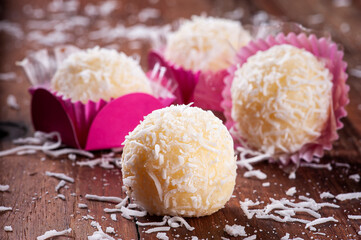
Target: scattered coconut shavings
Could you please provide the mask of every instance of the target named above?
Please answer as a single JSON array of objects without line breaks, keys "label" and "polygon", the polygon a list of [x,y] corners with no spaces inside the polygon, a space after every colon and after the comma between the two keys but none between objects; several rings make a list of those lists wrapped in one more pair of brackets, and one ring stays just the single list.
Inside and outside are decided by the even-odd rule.
[{"label": "scattered coconut shavings", "polygon": [[158,239],[163,240],[169,240],[169,237],[165,234],[167,233],[162,232],[158,232],[156,236]]},{"label": "scattered coconut shavings", "polygon": [[289,240],[290,234],[289,233],[285,233],[287,234],[280,239],[282,240]]},{"label": "scattered coconut shavings", "polygon": [[128,202],[129,198],[127,195],[120,203],[118,203],[115,207],[119,209],[124,206],[126,206],[127,202]]},{"label": "scattered coconut shavings", "polygon": [[255,177],[261,180],[263,180],[267,178],[267,175],[259,170],[250,170],[252,171],[248,171],[244,173],[244,177],[248,178],[253,177]]},{"label": "scattered coconut shavings", "polygon": [[300,167],[308,167],[316,169],[326,169],[330,171],[332,170],[332,167],[330,163],[325,164],[309,163],[302,163],[301,162]]},{"label": "scattered coconut shavings", "polygon": [[60,189],[66,185],[66,182],[63,180],[61,180],[55,188],[55,191],[58,192],[59,192]]},{"label": "scattered coconut shavings", "polygon": [[185,226],[187,230],[192,231],[196,228],[190,226],[186,221],[185,219],[179,216],[175,216],[171,218],[169,218],[167,222],[170,227],[175,228],[179,227],[183,225]]},{"label": "scattered coconut shavings", "polygon": [[6,33],[18,39],[22,39],[24,35],[24,33],[22,29],[19,24],[13,22],[5,21],[0,21],[0,32],[4,31]]},{"label": "scattered coconut shavings", "polygon": [[69,154],[68,155],[68,159],[72,161],[75,161],[77,157],[76,158],[76,154],[72,153],[71,153]]},{"label": "scattered coconut shavings", "polygon": [[296,187],[292,187],[290,188],[286,191],[286,195],[291,196],[293,196],[297,191],[296,192]]},{"label": "scattered coconut shavings", "polygon": [[332,198],[336,197],[332,194],[328,192],[324,192],[320,194],[320,198],[322,199],[327,198]]},{"label": "scattered coconut shavings", "polygon": [[269,187],[270,186],[270,182],[265,182],[261,184],[263,185],[261,186],[265,187]]},{"label": "scattered coconut shavings", "polygon": [[348,215],[348,218],[351,219],[356,220],[360,220],[361,219],[361,215]]},{"label": "scattered coconut shavings", "polygon": [[229,226],[231,225],[226,225],[224,229],[225,232],[231,236],[235,237],[242,236],[247,236],[246,231],[245,233],[245,228],[244,226],[233,224],[235,225]]},{"label": "scattered coconut shavings", "polygon": [[361,225],[360,227],[360,232],[359,230],[358,235],[361,235]]},{"label": "scattered coconut shavings", "polygon": [[107,227],[106,229],[106,233],[115,233],[115,231],[113,227]]},{"label": "scattered coconut shavings", "polygon": [[357,78],[361,78],[361,70],[359,69],[353,68],[355,69],[351,69],[348,71],[350,75]]},{"label": "scattered coconut shavings", "polygon": [[6,101],[8,106],[13,109],[15,110],[19,110],[20,108],[19,103],[18,105],[16,97],[14,95],[10,94],[10,96],[9,94]]},{"label": "scattered coconut shavings", "polygon": [[59,198],[65,201],[66,199],[64,195],[63,194],[59,194],[55,197],[58,198]]},{"label": "scattered coconut shavings", "polygon": [[82,166],[88,166],[92,168],[93,168],[97,165],[98,165],[103,168],[108,169],[113,169],[114,167],[114,165],[110,163],[117,163],[115,162],[119,159],[118,158],[114,158],[107,156],[109,155],[104,156],[104,154],[101,158],[93,159],[95,160],[84,161],[80,161],[76,162],[77,165]]},{"label": "scattered coconut shavings", "polygon": [[288,178],[291,179],[296,179],[296,173],[294,172],[292,172],[290,173]]},{"label": "scattered coconut shavings", "polygon": [[256,235],[252,235],[250,236],[243,239],[244,240],[254,240],[258,237]]},{"label": "scattered coconut shavings", "polygon": [[47,176],[54,177],[58,179],[66,181],[72,183],[74,183],[74,179],[68,176],[63,173],[57,173],[46,171],[45,175]]},{"label": "scattered coconut shavings", "polygon": [[155,228],[151,228],[145,231],[145,233],[150,234],[148,233],[158,232],[169,231],[170,229],[170,227],[153,227]]},{"label": "scattered coconut shavings", "polygon": [[13,231],[12,226],[4,226],[4,231],[7,232],[12,232]]},{"label": "scattered coconut shavings", "polygon": [[350,179],[354,180],[355,182],[359,182],[360,180],[360,175],[358,174],[352,174],[354,175],[350,175],[349,178]]},{"label": "scattered coconut shavings", "polygon": [[[34,137],[39,139],[39,144],[44,144],[39,146],[37,145],[28,145],[20,146],[9,149],[8,150],[0,151],[0,157],[1,157],[14,154],[20,151],[29,150],[37,150],[45,152],[51,150],[53,150],[60,147],[61,143],[61,138],[59,133],[58,132],[46,133],[40,132],[38,131],[34,133]],[[58,139],[57,140],[56,143],[50,140],[54,138]],[[22,141],[26,142],[26,139]]]},{"label": "scattered coconut shavings", "polygon": [[83,209],[87,209],[88,208],[87,204],[79,203],[78,204],[78,208]]},{"label": "scattered coconut shavings", "polygon": [[120,209],[121,212],[123,213],[120,215],[127,219],[132,219],[132,217],[143,217],[147,215],[147,212],[145,211],[140,211],[127,208],[123,206]]},{"label": "scattered coconut shavings", "polygon": [[117,221],[117,217],[116,214],[111,214],[110,216],[113,221]]},{"label": "scattered coconut shavings", "polygon": [[163,220],[162,222],[148,222],[144,223],[142,222],[136,221],[136,224],[140,226],[165,226],[163,225],[167,224],[167,220],[171,217],[167,216],[165,216],[164,215]]},{"label": "scattered coconut shavings", "polygon": [[122,202],[123,200],[122,198],[111,196],[101,196],[89,194],[86,194],[85,197],[88,200],[99,201],[103,202],[118,203]]},{"label": "scattered coconut shavings", "polygon": [[154,19],[160,17],[160,10],[153,8],[143,8],[138,14],[138,18],[140,22],[146,22],[148,20],[153,18]]},{"label": "scattered coconut shavings", "polygon": [[37,240],[43,240],[48,239],[53,237],[66,235],[70,233],[71,233],[72,229],[70,228],[67,229],[62,231],[57,232],[59,231],[53,230],[47,231],[42,235],[37,237]]},{"label": "scattered coconut shavings", "polygon": [[93,218],[92,216],[88,214],[89,215],[83,216],[82,215],[82,219],[88,220],[89,219],[94,220],[94,216]]},{"label": "scattered coconut shavings", "polygon": [[120,210],[122,209],[115,208],[104,208],[104,212],[109,213],[123,212]]},{"label": "scattered coconut shavings", "polygon": [[341,167],[350,168],[351,167],[350,164],[346,163],[335,162],[335,166],[337,167]]},{"label": "scattered coconut shavings", "polygon": [[0,212],[11,211],[12,211],[12,208],[10,207],[0,206]]},{"label": "scattered coconut shavings", "polygon": [[354,193],[350,193],[340,194],[336,195],[336,199],[342,201],[348,200],[357,199],[361,198],[361,192],[352,192]]},{"label": "scattered coconut shavings", "polygon": [[[238,166],[244,167],[248,169],[249,171],[253,170],[252,164],[253,164],[268,160],[271,156],[267,154],[262,154],[258,152],[253,151],[249,149],[241,147],[237,147],[236,149],[240,154],[240,160],[239,160],[236,162]],[[245,157],[248,155],[252,156],[254,157]]]},{"label": "scattered coconut shavings", "polygon": [[305,228],[307,229],[308,228],[312,226],[313,226],[329,222],[337,222],[339,221],[332,217],[327,217],[325,218],[321,218],[314,220],[311,222],[307,223]]},{"label": "scattered coconut shavings", "polygon": [[352,2],[352,0],[333,0],[332,2],[334,7],[347,7],[351,6]]},{"label": "scattered coconut shavings", "polygon": [[69,148],[65,148],[63,149],[56,150],[50,151],[44,151],[44,153],[50,156],[55,158],[60,156],[63,155],[75,154],[87,157],[92,158],[95,156],[90,152],[83,150]]},{"label": "scattered coconut shavings", "polygon": [[4,81],[8,81],[16,79],[17,75],[13,72],[9,72],[5,73],[0,73],[0,80]]},{"label": "scattered coconut shavings", "polygon": [[10,187],[8,186],[10,185],[0,185],[0,190],[1,192],[8,191]]},{"label": "scattered coconut shavings", "polygon": [[95,221],[92,221],[90,225],[97,228],[97,232],[96,230],[93,234],[94,235],[88,236],[88,240],[115,240],[114,238],[103,232],[103,231],[99,223]]}]

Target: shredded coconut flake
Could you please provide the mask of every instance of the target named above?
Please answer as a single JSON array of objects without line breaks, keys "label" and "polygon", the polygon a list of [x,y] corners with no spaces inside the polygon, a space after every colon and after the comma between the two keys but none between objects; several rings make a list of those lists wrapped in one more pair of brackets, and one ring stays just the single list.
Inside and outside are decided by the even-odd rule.
[{"label": "shredded coconut flake", "polygon": [[269,187],[270,186],[270,182],[265,182],[261,184],[263,185],[261,186],[265,187]]},{"label": "shredded coconut flake", "polygon": [[115,233],[115,231],[113,227],[107,227],[106,229],[106,233]]},{"label": "shredded coconut flake", "polygon": [[8,191],[10,187],[8,186],[10,185],[0,185],[0,191],[5,192],[3,191]]},{"label": "shredded coconut flake", "polygon": [[99,223],[95,221],[92,221],[91,224],[91,226],[95,227],[98,229],[90,236],[88,236],[88,240],[115,240],[114,238],[110,236],[103,232],[103,231]]},{"label": "shredded coconut flake", "polygon": [[296,187],[292,187],[286,191],[286,195],[291,196],[293,196],[297,191],[296,192]]},{"label": "shredded coconut flake", "polygon": [[355,182],[359,182],[360,180],[360,175],[358,174],[352,174],[354,175],[350,175],[349,178],[350,179],[354,180]]},{"label": "shredded coconut flake", "polygon": [[325,218],[321,218],[314,220],[311,222],[307,223],[305,228],[307,229],[308,228],[312,226],[313,226],[329,222],[337,222],[339,221],[332,217],[327,217]]},{"label": "shredded coconut flake", "polygon": [[163,240],[169,240],[169,237],[165,234],[167,233],[162,232],[158,232],[156,236],[158,239]]},{"label": "shredded coconut flake", "polygon": [[63,173],[57,173],[46,171],[46,176],[54,177],[61,180],[67,181],[71,183],[74,183],[74,179],[68,176]]},{"label": "shredded coconut flake", "polygon": [[145,233],[150,234],[148,233],[158,232],[169,231],[170,229],[170,227],[154,227],[156,228],[151,228],[145,231]]},{"label": "shredded coconut flake", "polygon": [[361,219],[361,215],[348,215],[349,220],[350,219],[359,220]]},{"label": "shredded coconut flake", "polygon": [[7,232],[12,232],[13,231],[12,226],[4,226],[4,230]]},{"label": "shredded coconut flake", "polygon": [[267,178],[267,175],[259,170],[250,170],[252,171],[248,171],[244,173],[244,177],[248,178],[253,177],[255,177],[259,179],[263,180]]},{"label": "shredded coconut flake", "polygon": [[86,194],[85,197],[86,199],[91,200],[104,202],[119,203],[123,201],[123,199],[118,197],[108,196],[101,196],[89,194]]},{"label": "shredded coconut flake", "polygon": [[12,211],[12,208],[10,207],[0,206],[0,212],[11,211]]},{"label": "shredded coconut flake", "polygon": [[243,236],[247,236],[246,231],[245,233],[245,228],[244,226],[233,224],[235,225],[229,226],[231,225],[226,225],[224,229],[225,232],[230,235],[234,237]]},{"label": "shredded coconut flake", "polygon": [[243,239],[244,240],[255,240],[257,237],[257,235],[252,235],[250,236]]},{"label": "shredded coconut flake", "polygon": [[20,107],[15,96],[11,94],[9,96],[8,94],[7,101],[7,105],[11,108],[15,110],[19,110],[20,108]]},{"label": "shredded coconut flake", "polygon": [[111,214],[110,216],[113,221],[117,221],[117,219],[116,214]]},{"label": "shredded coconut flake", "polygon": [[308,167],[316,169],[326,169],[330,171],[332,170],[332,167],[330,163],[326,164],[322,164],[310,163],[301,163],[300,166],[303,167]]},{"label": "shredded coconut flake", "polygon": [[60,189],[66,185],[66,182],[63,180],[61,180],[55,188],[55,191],[58,192],[59,192]]},{"label": "shredded coconut flake", "polygon": [[83,209],[84,209],[88,208],[87,204],[79,203],[78,204],[78,208]]},{"label": "shredded coconut flake", "polygon": [[0,80],[4,81],[8,81],[13,80],[17,77],[15,73],[13,72],[9,72],[7,73],[0,73]]},{"label": "shredded coconut flake", "polygon": [[352,193],[338,194],[336,197],[337,200],[343,201],[348,200],[357,199],[361,198],[361,192],[354,192]]},{"label": "shredded coconut flake", "polygon": [[53,230],[47,231],[42,235],[37,237],[37,240],[43,240],[48,239],[53,237],[66,235],[70,233],[71,233],[72,229],[70,228],[67,229],[62,231],[57,232],[59,231]]},{"label": "shredded coconut flake", "polygon": [[320,194],[320,198],[324,199],[325,198],[332,198],[336,197],[332,194],[328,192],[324,192]]}]

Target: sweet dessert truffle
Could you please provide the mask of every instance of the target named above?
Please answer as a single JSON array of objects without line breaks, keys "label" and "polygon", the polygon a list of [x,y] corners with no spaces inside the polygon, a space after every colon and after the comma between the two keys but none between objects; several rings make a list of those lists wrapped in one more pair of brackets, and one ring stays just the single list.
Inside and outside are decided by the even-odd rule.
[{"label": "sweet dessert truffle", "polygon": [[76,52],[68,56],[60,65],[51,81],[51,88],[59,94],[66,98],[70,98],[73,102],[79,101],[86,103],[90,100],[96,102],[101,99],[108,101],[113,98],[116,98],[129,93],[138,92],[151,93],[150,84],[145,74],[139,65],[138,62],[121,52],[119,54],[116,50],[112,50],[96,47],[94,48]]},{"label": "sweet dessert truffle", "polygon": [[232,137],[222,122],[209,111],[205,111],[199,108],[182,105],[168,107],[154,111],[145,118],[126,138],[122,158],[123,183],[127,189],[127,194],[151,214],[162,215],[198,216],[210,215],[224,206],[231,196],[235,185],[236,171],[236,160],[234,153]]},{"label": "sweet dessert truffle", "polygon": [[281,154],[291,154],[301,149],[305,144],[313,142],[320,137],[326,125],[332,110],[332,75],[323,62],[307,51],[287,44],[280,44],[263,51],[259,51],[254,55],[249,57],[246,62],[236,70],[231,88],[232,104],[232,118],[235,122],[236,131],[251,149],[274,156]]},{"label": "sweet dessert truffle", "polygon": [[251,38],[250,34],[245,30],[243,28],[239,22],[218,18],[197,16],[193,16],[191,20],[185,20],[176,32],[170,34],[167,39],[167,43],[164,54],[167,60],[188,70],[199,71],[197,70],[208,71],[217,71],[229,67],[238,49],[248,43]]}]

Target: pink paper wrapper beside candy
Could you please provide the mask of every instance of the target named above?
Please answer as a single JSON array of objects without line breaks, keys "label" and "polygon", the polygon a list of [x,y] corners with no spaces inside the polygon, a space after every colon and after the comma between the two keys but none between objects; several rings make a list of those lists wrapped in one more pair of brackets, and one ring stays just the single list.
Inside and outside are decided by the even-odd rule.
[{"label": "pink paper wrapper beside candy", "polygon": [[[314,142],[306,144],[297,152],[290,154],[284,154],[275,159],[270,160],[279,161],[286,165],[291,161],[298,165],[301,159],[310,162],[314,160],[314,156],[322,158],[324,150],[330,150],[332,147],[332,142],[338,139],[337,129],[342,128],[341,118],[347,115],[344,107],[349,101],[347,94],[350,86],[346,85],[347,75],[345,71],[347,64],[342,60],[343,56],[343,52],[337,49],[336,44],[325,38],[319,38],[312,34],[308,36],[303,33],[296,35],[294,32],[287,35],[280,33],[276,36],[269,36],[265,39],[259,39],[251,42],[240,50],[236,64],[229,69],[230,75],[225,78],[225,87],[223,91],[223,99],[222,105],[227,122],[226,126],[233,134],[234,139],[247,141],[247,139],[242,139],[235,130],[235,123],[231,116],[232,103],[231,94],[231,87],[237,63],[241,66],[247,61],[248,57],[253,56],[256,52],[269,49],[273,46],[283,44],[289,44],[298,48],[302,48],[308,51],[318,58],[325,60],[325,67],[329,69],[333,76],[332,80],[333,84],[332,91],[331,113],[329,119],[325,125],[320,137]],[[240,143],[238,140],[238,146]]]},{"label": "pink paper wrapper beside candy", "polygon": [[154,95],[142,93],[133,93],[124,95],[108,102],[101,99],[97,102],[89,101],[85,104],[79,101],[73,102],[69,99],[65,99],[49,89],[48,84],[55,72],[57,66],[66,56],[75,51],[79,51],[75,47],[69,46],[55,48],[53,57],[46,51],[42,50],[28,57],[20,64],[24,69],[29,79],[33,86],[30,90],[32,97],[31,107],[32,119],[35,130],[47,132],[56,131],[60,133],[64,144],[80,149],[91,150],[96,150],[120,147],[125,140],[125,136],[137,126],[143,117],[155,110],[169,105],[173,102],[175,98],[169,88],[176,89],[176,87],[168,82],[167,79],[155,72],[146,74],[151,84]]}]

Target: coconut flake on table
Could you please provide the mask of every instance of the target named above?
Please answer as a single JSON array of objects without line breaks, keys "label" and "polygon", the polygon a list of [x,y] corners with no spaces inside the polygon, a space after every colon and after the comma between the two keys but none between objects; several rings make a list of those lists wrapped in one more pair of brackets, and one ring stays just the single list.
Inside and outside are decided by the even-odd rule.
[{"label": "coconut flake on table", "polygon": [[351,219],[356,220],[360,220],[361,219],[361,215],[348,215],[348,218]]},{"label": "coconut flake on table", "polygon": [[336,195],[336,199],[342,201],[348,200],[357,199],[361,198],[361,192],[351,192],[353,193],[348,193],[340,194]]},{"label": "coconut flake on table", "polygon": [[252,235],[250,236],[249,236],[243,239],[244,240],[255,240],[257,237],[257,235]]},{"label": "coconut flake on table", "polygon": [[92,216],[88,214],[89,215],[83,216],[82,215],[82,219],[87,220],[89,219],[94,220],[94,216],[93,218]]},{"label": "coconut flake on table", "polygon": [[240,225],[234,224],[235,225],[230,226],[232,225],[226,225],[224,229],[225,232],[230,235],[234,237],[243,236],[247,236],[247,233],[245,231],[245,227]]},{"label": "coconut flake on table", "polygon": [[12,232],[13,231],[12,226],[4,226],[4,231],[7,232]]},{"label": "coconut flake on table", "polygon": [[265,182],[261,184],[263,185],[261,186],[265,187],[269,187],[270,186],[270,182]]},{"label": "coconut flake on table", "polygon": [[324,217],[326,218],[321,218],[314,220],[311,222],[307,223],[305,228],[307,229],[308,228],[312,226],[313,226],[325,223],[332,222],[337,222],[339,221],[332,217]]},{"label": "coconut flake on table", "polygon": [[334,198],[335,196],[329,192],[324,192],[320,194],[320,198],[324,199],[325,198]]},{"label": "coconut flake on table", "polygon": [[8,21],[2,20],[4,21],[0,21],[0,32],[4,31],[6,33],[18,39],[22,39],[24,35],[24,33],[22,29],[18,23]]},{"label": "coconut flake on table", "polygon": [[361,78],[361,70],[356,68],[352,68],[354,69],[350,69],[349,72],[350,75],[357,78]]},{"label": "coconut flake on table", "polygon": [[60,189],[66,185],[66,181],[62,180],[61,180],[55,188],[55,191],[58,192],[59,192]]},{"label": "coconut flake on table", "polygon": [[37,237],[37,240],[43,240],[58,236],[63,236],[68,234],[71,233],[72,229],[70,228],[67,229],[62,231],[51,230],[47,231],[42,235]]},{"label": "coconut flake on table", "polygon": [[137,221],[136,220],[136,224],[140,226],[163,226],[167,224],[167,220],[171,217],[167,216],[164,216],[162,222],[143,222],[145,223]]},{"label": "coconut flake on table", "polygon": [[19,103],[18,105],[17,100],[15,96],[11,94],[10,95],[9,94],[7,98],[6,102],[7,100],[7,105],[11,108],[15,110],[19,110],[20,108]]},{"label": "coconut flake on table", "polygon": [[72,178],[68,176],[63,173],[57,173],[46,171],[45,174],[47,176],[53,177],[58,179],[66,181],[72,183],[74,183],[74,178]]},{"label": "coconut flake on table", "polygon": [[113,169],[114,167],[115,166],[110,163],[116,163],[116,162],[118,158],[114,158],[107,156],[101,156],[103,157],[92,160],[84,161],[80,161],[76,162],[77,165],[82,166],[87,166],[93,168],[97,165],[105,169]]},{"label": "coconut flake on table", "polygon": [[153,8],[143,8],[138,14],[138,18],[140,22],[145,22],[149,20],[150,19],[154,19],[160,17],[160,10]]},{"label": "coconut flake on table", "polygon": [[115,233],[115,231],[113,227],[106,227],[106,233]]},{"label": "coconut flake on table", "polygon": [[124,200],[122,198],[111,196],[101,196],[90,194],[86,194],[85,197],[87,200],[91,200],[105,202],[116,203],[120,203]]},{"label": "coconut flake on table", "polygon": [[359,182],[360,180],[360,175],[358,174],[352,174],[354,175],[350,175],[349,178],[350,179],[354,180],[355,182]]},{"label": "coconut flake on table", "polygon": [[117,221],[117,217],[116,214],[111,214],[110,217],[113,221]]},{"label": "coconut flake on table", "polygon": [[296,175],[295,171],[290,173],[288,178],[291,179],[296,179]]},{"label": "coconut flake on table", "polygon": [[333,0],[332,2],[334,7],[347,7],[351,6],[352,2],[352,0]]},{"label": "coconut flake on table", "polygon": [[169,231],[170,229],[170,227],[166,226],[162,227],[157,227],[151,228],[145,231],[145,233],[150,234],[148,233],[158,232]]},{"label": "coconut flake on table", "polygon": [[95,227],[98,229],[90,236],[88,236],[88,240],[115,240],[114,238],[103,232],[103,231],[99,223],[95,221],[92,221],[91,224],[91,226]]},{"label": "coconut flake on table", "polygon": [[261,171],[259,170],[250,170],[252,171],[248,171],[244,173],[244,177],[248,178],[255,177],[261,180],[263,180],[267,178],[267,175]]},{"label": "coconut flake on table", "polygon": [[334,163],[336,167],[341,167],[350,168],[351,167],[350,164],[346,163],[336,162]]},{"label": "coconut flake on table", "polygon": [[297,191],[296,192],[296,187],[292,187],[290,188],[286,191],[286,195],[291,196],[293,196]]},{"label": "coconut flake on table", "polygon": [[5,192],[3,191],[8,191],[10,187],[9,185],[0,185],[0,191]]},{"label": "coconut flake on table", "polygon": [[64,195],[63,194],[59,194],[54,198],[59,198],[65,201],[66,199]]},{"label": "coconut flake on table", "polygon": [[9,72],[5,73],[0,73],[0,80],[5,81],[15,80],[14,79],[18,76],[13,72]]},{"label": "coconut flake on table", "polygon": [[309,163],[302,163],[301,162],[300,167],[308,167],[316,169],[326,169],[330,171],[332,170],[332,167],[330,163],[325,164]]},{"label": "coconut flake on table", "polygon": [[0,212],[11,211],[12,211],[12,207],[10,207],[0,206]]},{"label": "coconut flake on table", "polygon": [[88,208],[87,204],[82,203],[78,203],[78,208],[83,209],[84,209]]},{"label": "coconut flake on table", "polygon": [[165,232],[158,232],[156,236],[158,239],[163,240],[169,240],[169,238],[166,234]]}]

